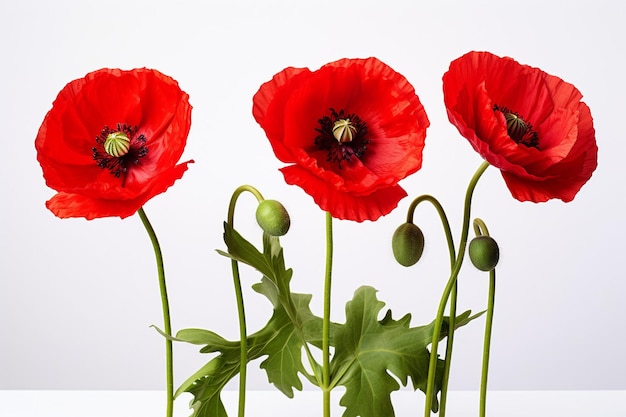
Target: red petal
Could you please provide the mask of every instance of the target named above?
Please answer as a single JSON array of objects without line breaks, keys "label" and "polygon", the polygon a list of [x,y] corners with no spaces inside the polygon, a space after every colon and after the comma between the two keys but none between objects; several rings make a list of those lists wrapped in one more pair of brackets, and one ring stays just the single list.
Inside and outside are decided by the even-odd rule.
[{"label": "red petal", "polygon": [[153,197],[166,191],[174,182],[182,177],[187,168],[188,163],[192,163],[194,161],[188,161],[162,173],[149,184],[147,186],[143,193],[135,195],[133,199],[111,199],[90,197],[84,194],[75,194],[63,192],[59,192],[48,201],[46,205],[55,215],[61,218],[81,217],[91,220],[95,218],[119,216],[121,218],[125,218],[130,216],[137,212],[143,205]]},{"label": "red petal", "polygon": [[255,119],[264,129],[274,151],[278,159],[286,163],[293,162],[293,156],[290,150],[285,144],[285,139],[283,115],[286,102],[289,98],[293,90],[297,88],[299,84],[305,80],[310,73],[309,69],[303,68],[295,68],[289,67],[274,76],[272,80],[263,84],[253,98],[253,115]]},{"label": "red petal", "polygon": [[312,196],[316,204],[323,210],[328,212],[337,219],[350,220],[361,222],[365,220],[375,221],[380,217],[390,213],[407,194],[400,186],[396,185],[379,189],[367,195],[354,195],[353,193],[337,191],[335,187],[325,182],[304,169],[296,165],[292,165],[281,169],[287,183],[301,187],[306,193]]},{"label": "red petal", "polygon": [[[52,199],[49,205],[56,212],[80,217],[78,208],[101,202],[109,211],[118,208],[121,212],[107,215],[126,216],[129,209],[133,214],[138,208],[128,202],[139,201],[143,202],[170,186],[172,172],[185,172],[187,163],[182,171],[176,165],[184,150],[191,123],[191,109],[187,94],[180,90],[177,81],[156,71],[143,68],[127,71],[104,69],[90,73],[84,78],[70,82],[59,94],[40,127],[35,143],[37,154],[47,185],[60,192],[59,196]],[[96,145],[95,139],[106,125],[114,128],[118,123],[138,128],[137,135],[143,134],[146,138],[147,155],[140,159],[139,164],[130,166],[125,178],[114,177],[108,170],[99,168],[93,158],[92,148]],[[86,216],[99,212],[94,208],[84,211]],[[70,204],[71,198],[76,198],[77,203]],[[65,210],[60,204],[69,204]]]},{"label": "red petal", "polygon": [[[413,88],[404,77],[376,58],[363,59],[344,59],[330,63],[313,72],[306,69],[287,68],[263,85],[255,96],[253,111],[254,117],[264,130],[277,157],[284,162],[298,164],[284,169],[287,182],[304,188],[324,210],[330,210],[335,217],[361,220],[376,218],[394,208],[404,192],[396,183],[420,168],[428,118]],[[328,160],[328,152],[315,146],[320,118],[331,115],[331,109],[357,115],[366,125],[369,142],[364,156],[340,163]],[[378,208],[357,207],[358,204],[372,204]],[[324,197],[325,193],[333,196]],[[299,174],[286,175],[295,172]]]},{"label": "red petal", "polygon": [[[499,168],[513,196],[519,200],[542,201],[554,198],[570,201],[589,178],[597,165],[597,148],[591,115],[587,106],[580,102],[581,94],[574,86],[539,69],[519,64],[510,58],[501,58],[485,52],[470,52],[453,62],[443,78],[444,99],[449,119],[469,141],[474,149],[491,164]],[[539,138],[539,149],[515,143],[508,134],[504,117],[501,113],[493,110],[496,104],[516,112],[532,125]]]}]

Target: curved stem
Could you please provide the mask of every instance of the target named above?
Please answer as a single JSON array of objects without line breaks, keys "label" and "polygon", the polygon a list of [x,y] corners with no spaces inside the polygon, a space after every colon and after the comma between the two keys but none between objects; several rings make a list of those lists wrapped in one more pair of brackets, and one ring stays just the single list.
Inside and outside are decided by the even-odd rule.
[{"label": "curved stem", "polygon": [[[247,330],[243,294],[238,265],[237,260],[231,260],[231,267],[236,298],[238,314],[240,341],[240,368],[238,410],[238,416],[243,417],[245,413],[245,402],[247,371]],[[234,228],[234,214],[236,203],[238,198],[243,192],[247,191],[253,194],[259,202],[263,201],[263,197],[257,189],[248,185],[242,185],[234,191],[229,204],[227,217],[227,221],[230,226]]]},{"label": "curved stem", "polygon": [[473,222],[473,226],[476,236],[489,236],[489,232],[487,227],[485,223],[482,219],[478,218],[475,218]]},{"label": "curved stem", "polygon": [[[447,400],[447,390],[451,366],[453,342],[454,342],[454,330],[455,326],[458,285],[455,283],[450,296],[449,323],[449,331],[447,339],[443,380],[442,384],[440,405],[439,412],[441,417],[445,417],[445,413]],[[436,210],[440,218],[445,234],[449,252],[450,267],[453,268],[456,260],[456,255],[453,238],[449,222],[445,211],[440,203],[435,197],[428,195],[422,195],[414,200],[409,207],[407,217],[407,223],[412,223],[414,212],[417,207],[421,202],[426,201],[432,204]]]},{"label": "curved stem", "polygon": [[[285,311],[290,320],[293,324],[296,332],[303,342],[303,346],[308,360],[315,375],[303,374],[313,383],[317,383],[318,386],[322,386],[322,378],[317,371],[318,367],[304,335],[298,324],[297,313],[289,291],[286,291],[287,298],[286,300]],[[237,302],[240,333],[241,340],[247,341],[246,321],[242,289],[237,261],[232,260],[231,265]],[[245,393],[247,369],[247,348],[246,343],[242,343],[240,353],[240,372],[239,395],[239,415],[243,416],[245,405]],[[246,191],[252,193],[259,202],[263,201],[264,197],[255,187],[248,185],[242,185],[234,191],[229,204],[227,221],[234,229],[234,213],[237,200],[240,195]]]},{"label": "curved stem", "polygon": [[172,417],[173,413],[174,390],[173,377],[173,357],[172,342],[169,336],[171,336],[171,323],[165,276],[162,253],[160,247],[156,234],[149,221],[142,206],[138,211],[139,216],[150,238],[154,251],[157,265],[158,277],[161,298],[162,310],[164,325],[164,332],[168,337],[165,338],[166,350],[165,354],[166,358],[166,392],[167,398],[166,417]]},{"label": "curved stem", "polygon": [[464,211],[461,236],[457,253],[456,260],[449,279],[444,289],[439,305],[434,325],[431,348],[424,413],[425,417],[430,417],[431,413],[434,390],[435,377],[437,365],[437,351],[443,319],[443,315],[451,292],[456,283],[457,279],[464,257],[469,229],[472,196],[477,183],[481,176],[490,164],[483,162],[479,167],[468,184],[464,204]]},{"label": "curved stem", "polygon": [[326,261],[324,285],[324,302],[323,311],[322,334],[322,379],[323,401],[323,417],[330,417],[330,395],[331,391],[330,382],[330,322],[331,300],[332,267],[333,255],[333,242],[332,219],[331,213],[326,212]]},{"label": "curved stem", "polygon": [[489,361],[490,348],[492,329],[493,318],[495,302],[495,290],[496,278],[495,268],[489,272],[489,287],[488,304],[485,329],[483,350],[482,367],[480,394],[480,406],[479,417],[486,417],[486,407],[487,385]]}]

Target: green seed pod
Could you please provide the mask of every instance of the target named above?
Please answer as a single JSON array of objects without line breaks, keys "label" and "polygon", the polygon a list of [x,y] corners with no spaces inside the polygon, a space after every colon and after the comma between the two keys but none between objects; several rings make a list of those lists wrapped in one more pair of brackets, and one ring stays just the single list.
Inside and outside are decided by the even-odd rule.
[{"label": "green seed pod", "polygon": [[111,156],[118,158],[124,156],[129,152],[130,146],[130,140],[127,135],[121,132],[115,132],[109,134],[106,139],[103,146],[104,146],[105,152]]},{"label": "green seed pod", "polygon": [[490,271],[495,268],[499,260],[499,248],[495,240],[489,236],[482,235],[475,238],[469,243],[469,256],[471,261],[476,268],[482,271]]},{"label": "green seed pod", "polygon": [[406,267],[412,266],[420,260],[424,247],[424,235],[419,227],[412,223],[404,223],[397,228],[394,233],[392,239],[392,248],[394,256],[398,263]]},{"label": "green seed pod", "polygon": [[290,227],[290,218],[288,213],[284,206],[279,202],[275,200],[264,200],[259,203],[256,212],[256,220],[260,227],[267,233],[273,236],[282,236],[286,234]]}]

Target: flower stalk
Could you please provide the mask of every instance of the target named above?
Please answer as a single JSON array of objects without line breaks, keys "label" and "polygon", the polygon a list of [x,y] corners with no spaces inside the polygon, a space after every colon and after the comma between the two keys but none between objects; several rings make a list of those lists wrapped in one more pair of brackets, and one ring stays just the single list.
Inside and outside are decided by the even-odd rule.
[{"label": "flower stalk", "polygon": [[464,204],[464,211],[461,235],[457,257],[449,279],[442,294],[435,321],[431,344],[431,348],[424,413],[425,417],[430,417],[432,407],[437,360],[437,352],[443,319],[444,312],[452,291],[456,283],[464,257],[468,237],[471,212],[471,205],[473,193],[478,181],[484,172],[489,166],[489,162],[483,162],[479,167],[471,179],[467,189]]},{"label": "flower stalk", "polygon": [[[231,267],[234,287],[237,305],[240,340],[240,354],[239,383],[238,416],[243,417],[245,413],[246,387],[247,381],[247,364],[248,360],[247,355],[247,329],[242,287],[240,277],[238,263],[234,258],[231,262]],[[227,221],[234,229],[234,216],[236,203],[240,195],[247,191],[254,195],[259,203],[265,200],[257,189],[249,185],[242,185],[234,191],[229,204],[227,216]]]},{"label": "flower stalk", "polygon": [[[489,271],[489,284],[486,319],[484,337],[481,375],[479,409],[479,417],[486,417],[486,408],[487,386],[489,363],[491,340],[495,302],[495,294],[496,276],[495,267]],[[477,236],[489,236],[489,232],[485,223],[480,219],[474,219],[474,230]]]},{"label": "flower stalk", "polygon": [[154,250],[157,267],[162,309],[165,340],[166,378],[166,417],[172,417],[173,413],[174,390],[173,375],[173,350],[171,337],[172,335],[170,313],[163,260],[161,249],[155,232],[142,206],[137,212],[150,238]]},{"label": "flower stalk", "polygon": [[332,216],[328,211],[326,214],[326,261],[324,285],[324,298],[322,330],[322,379],[323,401],[323,417],[330,417],[330,394],[332,388],[330,382],[330,324],[331,302],[332,269],[333,253],[333,239]]},{"label": "flower stalk", "polygon": [[[447,390],[451,366],[454,335],[454,331],[456,324],[456,310],[458,294],[458,286],[455,281],[450,297],[449,318],[449,329],[447,338],[445,358],[445,364],[441,390],[440,409],[440,416],[445,417],[447,398]],[[409,207],[407,217],[407,223],[413,223],[414,212],[418,205],[423,202],[429,202],[436,210],[440,218],[444,230],[449,252],[449,257],[451,272],[456,261],[456,254],[453,237],[448,219],[444,209],[440,202],[434,197],[430,195],[422,195],[414,200]]]},{"label": "flower stalk", "polygon": [[484,337],[483,352],[481,376],[480,393],[480,400],[479,417],[486,417],[486,408],[487,386],[489,363],[491,340],[495,300],[495,295],[496,273],[494,268],[493,270],[489,271],[489,284],[488,303],[486,320]]}]

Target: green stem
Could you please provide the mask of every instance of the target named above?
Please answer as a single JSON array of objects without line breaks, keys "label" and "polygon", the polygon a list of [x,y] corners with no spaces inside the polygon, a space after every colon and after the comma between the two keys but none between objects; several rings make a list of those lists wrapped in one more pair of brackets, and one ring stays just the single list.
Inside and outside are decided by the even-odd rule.
[{"label": "green stem", "polygon": [[432,339],[425,403],[425,408],[424,413],[425,417],[430,417],[431,413],[434,390],[435,377],[437,365],[437,352],[444,312],[451,292],[456,284],[457,279],[464,257],[469,229],[472,195],[479,179],[489,165],[487,162],[483,162],[479,167],[471,179],[467,189],[464,204],[464,212],[461,236],[457,253],[457,257],[449,279],[444,289],[439,305],[435,320]]},{"label": "green stem", "polygon": [[481,235],[489,236],[489,233],[487,227],[485,223],[482,219],[478,218],[477,218],[473,220],[473,225],[474,231],[476,236],[483,236]]},{"label": "green stem", "polygon": [[[496,276],[495,269],[489,271],[489,287],[487,313],[486,320],[483,347],[482,370],[481,375],[480,396],[479,417],[485,417],[486,413],[486,407],[487,385],[489,362],[490,348],[492,329],[495,300],[495,294]],[[476,218],[473,223],[476,236],[489,236],[489,232],[486,225],[482,219]]]},{"label": "green stem", "polygon": [[323,417],[330,417],[330,395],[331,391],[330,380],[330,322],[331,300],[332,267],[333,253],[333,243],[332,220],[331,214],[327,212],[326,215],[326,263],[324,285],[324,301],[323,312],[322,335],[322,379],[323,401]]},{"label": "green stem", "polygon": [[495,302],[495,292],[496,276],[495,269],[490,271],[489,275],[490,279],[489,286],[488,304],[485,329],[483,351],[482,368],[480,394],[480,411],[479,413],[480,417],[486,417],[486,407],[487,385],[489,361],[491,337]]},{"label": "green stem", "polygon": [[[443,380],[442,384],[440,405],[439,412],[441,417],[445,417],[445,413],[447,400],[447,392],[452,356],[452,351],[454,339],[454,333],[458,292],[458,286],[455,282],[450,298],[449,323],[449,331],[447,339]],[[445,211],[440,203],[435,197],[428,195],[422,195],[413,201],[408,210],[407,223],[412,223],[414,212],[417,207],[421,202],[426,201],[432,204],[436,210],[440,218],[445,234],[449,252],[450,267],[453,268],[456,260],[456,255],[453,238],[449,222]]]},{"label": "green stem", "polygon": [[[236,298],[238,314],[240,341],[240,368],[238,410],[238,416],[243,417],[245,413],[246,383],[247,377],[247,330],[243,294],[238,265],[237,260],[231,260],[231,267]],[[247,185],[242,185],[234,191],[229,204],[227,218],[227,222],[234,229],[234,214],[237,200],[242,193],[247,191],[253,194],[259,203],[265,199],[255,187]]]},{"label": "green stem", "polygon": [[451,368],[452,352],[456,322],[456,314],[457,298],[458,286],[455,281],[451,294],[449,313],[449,328],[447,338],[444,369],[444,373],[442,383],[440,403],[439,413],[441,417],[445,417],[447,400],[447,394],[450,370]]},{"label": "green stem", "polygon": [[162,253],[160,247],[156,234],[147,217],[142,207],[138,211],[139,216],[151,240],[156,259],[161,300],[164,325],[164,332],[168,337],[165,338],[166,350],[165,354],[166,358],[166,392],[167,398],[166,417],[172,417],[173,413],[174,390],[173,375],[173,357],[172,342],[170,337],[172,333],[171,328],[171,323],[165,276]]}]

